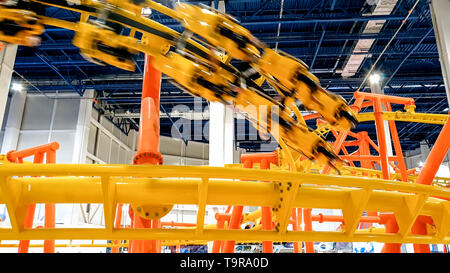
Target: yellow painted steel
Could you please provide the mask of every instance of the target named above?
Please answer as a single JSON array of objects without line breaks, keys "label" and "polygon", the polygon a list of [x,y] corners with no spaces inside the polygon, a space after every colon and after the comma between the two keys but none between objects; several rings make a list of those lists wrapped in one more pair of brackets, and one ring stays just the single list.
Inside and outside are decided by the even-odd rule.
[{"label": "yellow painted steel", "polygon": [[[371,241],[390,243],[450,243],[450,189],[446,188],[450,179],[435,179],[435,185],[431,186],[373,178],[381,174],[376,171],[345,167],[340,167],[342,176],[330,175],[325,176],[313,173],[318,167],[308,160],[300,160],[302,152],[306,157],[328,164],[331,156],[317,155],[320,144],[323,149],[331,148],[318,135],[323,137],[332,127],[346,129],[351,127],[352,116],[336,118],[336,113],[346,112],[348,107],[340,98],[320,88],[318,79],[311,75],[304,64],[288,55],[265,48],[257,62],[252,58],[258,55],[257,42],[246,29],[240,27],[231,17],[184,4],[178,6],[178,13],[152,1],[144,1],[146,5],[182,22],[189,30],[203,34],[210,42],[227,48],[234,57],[253,62],[252,67],[260,69],[270,84],[283,91],[298,89],[296,94],[283,93],[287,103],[298,97],[312,109],[320,109],[323,103],[333,110],[320,113],[334,125],[327,124],[317,129],[315,134],[310,132],[297,108],[293,107],[299,123],[293,124],[289,109],[278,115],[287,124],[276,137],[282,149],[278,151],[280,166],[270,170],[208,167],[106,165],[32,164],[0,164],[0,203],[6,204],[12,228],[0,228],[0,240],[85,239],[126,240],[155,239],[177,244],[218,240],[233,240],[244,242],[273,241],[277,242],[296,241],[366,242]],[[143,32],[142,40],[135,39],[134,35],[120,36],[111,31],[86,23],[91,15],[96,16],[96,12],[81,12],[81,21],[77,24],[38,15],[41,24],[51,25],[76,31],[74,42],[84,55],[133,71],[132,55],[141,52],[156,56],[155,63],[160,70],[197,95],[201,95],[209,100],[218,100],[216,89],[199,85],[199,78],[190,77],[195,74],[216,87],[226,86],[237,79],[227,65],[221,66],[217,62],[229,63],[230,57],[214,55],[212,50],[177,32],[140,15],[140,8],[127,1],[109,0],[114,15],[146,27],[146,31],[129,25],[132,33]],[[102,203],[104,208],[105,228],[84,228],[24,229],[24,222],[28,205],[33,203]],[[147,206],[169,208],[176,204],[198,205],[196,228],[143,229],[113,228],[117,203],[137,204],[142,207]],[[206,205],[220,205],[272,207],[277,226],[275,231],[262,231],[259,224],[249,230],[219,230],[204,223]],[[342,209],[345,224],[342,231],[321,232],[287,231],[292,208]],[[399,226],[399,234],[387,234],[382,230],[356,230],[363,211],[394,212]],[[444,124],[449,115],[417,114],[411,106],[406,112],[383,113],[383,120]],[[275,106],[275,102],[260,94],[242,88],[242,92],[222,94],[220,99],[236,98],[245,105],[260,105]],[[429,235],[413,235],[408,233],[418,215],[431,215],[437,225]],[[230,34],[229,26],[235,26],[238,34],[254,42],[245,44],[245,50],[237,47],[230,37],[219,36],[214,25],[222,27],[222,32]],[[186,49],[198,59],[175,53],[166,54],[170,45],[177,45],[182,39],[197,50]],[[116,50],[117,57],[93,47],[95,39],[100,39],[109,50]],[[357,116],[360,122],[376,120],[373,113],[362,113]],[[103,8],[105,3],[87,0],[81,2],[92,8]],[[244,221],[258,221],[261,211],[244,216]],[[205,29],[195,19],[198,14],[208,15]],[[44,1],[32,1],[71,10],[70,6],[49,4]],[[311,96],[314,90],[322,91],[318,97]],[[269,129],[271,123],[255,125]],[[36,26],[33,34],[39,34],[41,26]],[[272,73],[281,81],[274,84]],[[209,66],[213,66],[216,73],[210,73]],[[6,163],[5,158],[0,157],[0,163]],[[417,177],[409,176],[411,182]],[[155,218],[162,217],[159,211]],[[153,32],[160,32],[165,38]],[[117,52],[123,46],[125,51]]]},{"label": "yellow painted steel", "polygon": [[[80,48],[81,54],[93,62],[99,64],[109,64],[127,70],[135,70],[133,58],[139,51],[155,56],[154,63],[158,69],[176,81],[185,90],[194,95],[198,95],[210,100],[217,100],[233,104],[238,108],[242,105],[254,105],[277,106],[273,99],[256,90],[246,87],[248,82],[240,83],[241,76],[234,76],[235,69],[229,65],[219,65],[221,58],[211,50],[190,38],[147,18],[141,16],[140,7],[134,3],[126,1],[108,0],[109,3],[87,0],[79,1],[88,12],[66,3],[48,3],[44,0],[32,0],[38,3],[79,12],[81,16],[80,23],[74,25],[40,15],[41,23],[75,30],[74,44]],[[279,133],[273,134],[277,140],[286,142],[286,147],[294,153],[301,153],[310,159],[334,166],[340,164],[339,159],[325,142],[300,123],[295,124],[287,108],[279,112],[279,120],[260,124],[259,115],[251,116],[251,120],[258,120],[258,127],[273,133],[273,123],[278,123]],[[141,6],[149,6],[189,26],[198,25],[192,16],[204,14],[208,19],[206,30],[202,20],[199,26],[207,32],[201,32],[210,38],[218,30],[212,26],[217,23],[236,34],[251,38],[255,43],[259,43],[249,32],[230,17],[207,8],[199,8],[191,5],[179,4],[174,11],[152,1],[144,1]],[[301,90],[303,95],[312,106],[321,102],[329,106],[321,110],[327,120],[331,117],[340,117],[338,122],[332,118],[333,126],[349,128],[351,122],[345,119],[354,115],[342,99],[319,88],[318,98],[308,94],[314,91]],[[122,36],[115,33],[107,26],[97,23],[87,22],[90,16],[111,20],[130,28],[133,33],[138,31],[143,33],[142,41],[130,36]],[[221,41],[220,46],[224,46],[231,55],[237,55],[253,54],[255,46],[247,44],[245,54],[241,54],[242,47],[236,48],[232,38],[216,33]],[[285,54],[273,52],[275,57],[283,59],[277,64],[297,62],[303,63],[299,60],[294,60]],[[170,46],[180,47],[181,43],[183,54],[174,53],[166,54]],[[185,26],[192,31],[197,33],[201,28]],[[348,110],[348,115],[340,116],[344,108]],[[258,61],[258,68],[266,61]],[[226,58],[225,64],[229,64],[230,58]],[[270,65],[264,67],[279,70]],[[301,69],[302,73],[307,73],[306,69]],[[241,90],[236,93],[236,88]],[[296,80],[302,86],[301,81]]]},{"label": "yellow painted steel", "polygon": [[[383,120],[392,121],[408,122],[421,123],[444,125],[450,115],[442,114],[417,113],[412,110],[409,111],[405,112],[398,111],[396,112],[383,112]],[[314,132],[319,136],[323,137],[333,129],[329,122],[317,128]],[[374,121],[375,117],[374,113],[359,113],[357,116],[358,121],[362,123],[363,122]]]},{"label": "yellow painted steel", "polygon": [[[447,217],[449,202],[442,198],[450,199],[450,189],[440,187],[368,178],[339,176],[326,176],[277,170],[273,170],[203,167],[166,166],[94,165],[50,164],[1,164],[0,169],[0,203],[6,203],[12,224],[12,229],[0,229],[0,240],[39,239],[103,239],[114,240],[129,239],[192,240],[284,241],[367,241],[413,243],[448,243],[449,221]],[[50,229],[22,229],[26,210],[21,209],[32,203],[107,203],[104,207],[110,212],[116,203],[169,204],[226,205],[261,206],[274,207],[279,203],[280,193],[276,186],[280,184],[287,188],[289,183],[295,183],[299,185],[291,203],[285,203],[287,212],[294,207],[342,209],[347,225],[343,232],[296,232],[283,230],[275,231],[245,230],[220,230],[200,228],[204,214],[201,209],[198,217],[197,228],[142,230],[112,228],[113,217],[107,216],[106,228],[102,229],[97,228],[69,229],[64,228]],[[399,226],[408,227],[416,215],[429,215],[436,219],[445,219],[437,223],[439,232],[433,236],[355,232],[355,226],[364,209],[403,214],[409,207],[419,208],[414,214],[399,220]],[[285,222],[284,215],[278,215],[277,221]]]},{"label": "yellow painted steel", "polygon": [[[396,112],[383,112],[383,120],[408,122],[421,123],[444,125],[450,115],[444,114],[431,114],[427,113],[405,112],[398,111]],[[360,122],[372,121],[376,119],[373,113],[360,113],[357,117]]]}]

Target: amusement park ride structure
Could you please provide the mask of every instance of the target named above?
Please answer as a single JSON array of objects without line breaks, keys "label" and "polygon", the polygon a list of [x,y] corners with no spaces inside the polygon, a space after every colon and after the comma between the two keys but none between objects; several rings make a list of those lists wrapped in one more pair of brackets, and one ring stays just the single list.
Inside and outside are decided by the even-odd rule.
[{"label": "amusement park ride structure", "polygon": [[[449,179],[434,177],[450,146],[450,125],[447,115],[416,113],[413,99],[359,92],[354,93],[354,104],[349,106],[343,99],[323,89],[304,63],[280,51],[275,51],[260,42],[233,18],[208,7],[180,4],[173,10],[152,1],[83,1],[76,3],[54,0],[31,0],[0,6],[0,41],[36,47],[45,24],[75,30],[74,43],[88,59],[100,64],[107,64],[134,71],[133,55],[143,51],[146,55],[138,146],[132,165],[83,165],[55,164],[58,144],[52,143],[22,151],[11,151],[0,159],[0,203],[6,204],[11,226],[0,230],[0,240],[20,240],[19,252],[28,252],[29,240],[44,240],[44,252],[55,252],[55,240],[99,239],[113,240],[112,251],[117,252],[122,240],[128,240],[129,252],[161,252],[161,246],[199,244],[213,241],[212,252],[234,253],[235,242],[262,242],[264,253],[273,252],[273,242],[294,242],[294,252],[303,252],[301,242],[305,242],[305,252],[313,252],[313,242],[385,242],[383,252],[400,252],[401,243],[413,243],[416,252],[430,252],[429,244],[450,244],[450,201]],[[269,108],[267,113],[247,112],[246,116],[257,129],[271,132],[281,147],[271,153],[242,155],[241,163],[222,167],[164,166],[159,147],[159,99],[161,72],[167,75],[183,90],[211,101],[219,101],[243,111],[250,105],[263,105]],[[442,124],[443,128],[421,172],[406,168],[395,121]],[[59,203],[103,203],[105,228],[55,228],[55,205]],[[160,221],[177,204],[198,205],[197,223],[177,223]],[[145,5],[180,21],[187,30],[181,34],[142,16],[140,11]],[[59,7],[81,13],[81,21],[77,24],[43,16],[40,12],[44,6]],[[359,123],[374,121],[377,129],[377,144],[364,132],[354,133],[350,130]],[[215,214],[216,224],[205,225],[206,205],[228,206],[227,212]],[[33,228],[34,210],[37,203],[45,203],[45,227]],[[342,224],[339,231],[313,231],[312,222],[337,222]],[[122,204],[130,204],[131,227],[121,227]],[[280,94],[280,101],[267,96],[260,87],[265,80]],[[343,216],[312,214],[313,208],[341,210]],[[251,69],[239,71],[231,65],[231,58],[246,62]],[[302,116],[295,103],[296,99],[317,114]],[[389,156],[385,136],[386,130],[390,133],[395,154]],[[374,223],[385,225],[384,229],[360,229],[360,223]],[[317,130],[308,129],[305,120],[317,120]],[[261,208],[249,214],[243,213],[244,206],[256,206]],[[334,143],[327,143],[323,137],[331,132],[335,138]],[[129,37],[118,34],[123,27],[132,29]],[[404,105],[404,111],[392,112],[392,104]],[[248,221],[256,224],[251,229],[240,229]],[[34,156],[34,164],[28,164],[23,158]],[[137,31],[144,35],[140,40],[133,37]],[[193,33],[203,37],[206,41],[198,42]],[[346,149],[352,146],[357,148],[351,153]],[[373,108],[371,113],[360,111]]]}]

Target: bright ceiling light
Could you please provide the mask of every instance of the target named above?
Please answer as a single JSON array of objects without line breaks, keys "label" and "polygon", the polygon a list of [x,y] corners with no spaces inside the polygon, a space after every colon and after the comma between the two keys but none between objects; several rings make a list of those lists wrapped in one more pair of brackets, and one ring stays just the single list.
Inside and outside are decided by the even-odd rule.
[{"label": "bright ceiling light", "polygon": [[12,90],[17,92],[21,92],[23,89],[23,85],[19,83],[13,83],[11,87]]},{"label": "bright ceiling light", "polygon": [[372,74],[369,78],[370,82],[373,84],[379,83],[381,81],[381,77],[380,74]]},{"label": "bright ceiling light", "polygon": [[142,8],[142,10],[141,14],[144,16],[149,16],[153,13],[152,12],[151,8],[147,7],[143,7],[145,8]]}]

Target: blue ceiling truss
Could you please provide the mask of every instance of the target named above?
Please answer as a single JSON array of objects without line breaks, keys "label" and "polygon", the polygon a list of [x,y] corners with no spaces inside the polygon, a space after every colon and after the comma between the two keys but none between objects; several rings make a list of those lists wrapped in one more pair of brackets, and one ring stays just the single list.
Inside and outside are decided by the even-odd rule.
[{"label": "blue ceiling truss", "polygon": [[[368,4],[366,0],[286,0],[282,2],[278,0],[225,0],[226,11],[236,18],[258,38],[272,47],[276,47],[303,60],[321,80],[322,85],[333,92],[341,95],[349,102],[376,60],[391,39],[414,4],[415,0],[399,0],[392,14],[384,16],[367,15],[373,10],[374,6]],[[142,53],[135,60],[137,67],[135,72],[124,71],[111,66],[99,66],[85,60],[79,53],[79,49],[72,45],[73,31],[48,27],[43,36],[42,44],[36,48],[20,47],[14,69],[37,88],[30,87],[28,92],[74,92],[82,95],[85,90],[94,89],[97,100],[102,102],[111,111],[119,113],[128,111],[132,113],[139,112],[144,60]],[[415,98],[417,106],[416,112],[445,113],[449,110],[431,16],[427,0],[422,0],[419,4],[378,63],[376,70],[384,74],[385,94]],[[437,137],[441,127],[434,125],[404,123],[398,122],[398,130],[404,150],[416,149],[423,140],[432,145]],[[161,92],[161,111],[169,115],[173,107],[182,104],[194,109],[194,98],[171,84],[163,77]],[[376,40],[365,59],[354,77],[343,79],[340,72],[351,55],[356,44],[360,39],[371,39]],[[184,128],[176,126],[177,118],[161,118],[161,134],[170,135],[174,126],[178,132],[174,137],[190,140],[181,133]],[[70,21],[79,21],[79,15],[71,11],[54,8],[46,8],[46,15]],[[253,134],[248,130],[245,137],[237,136],[236,145],[249,150],[258,150],[263,140],[259,139],[248,141]],[[183,29],[178,22],[155,11],[151,18],[182,33]],[[138,119],[112,119],[118,127],[127,132],[132,129],[137,129]],[[362,33],[369,20],[381,20],[386,21],[380,33]],[[373,123],[363,123],[355,131],[368,131],[371,138],[376,139],[376,133]],[[211,1],[186,1],[192,3],[200,3],[211,5]],[[271,94],[276,94],[266,83],[263,87]],[[175,1],[160,1],[169,6]],[[280,19],[281,5],[283,5],[283,15]],[[203,101],[203,107],[207,106],[209,102]],[[369,91],[367,85],[361,91]]]}]

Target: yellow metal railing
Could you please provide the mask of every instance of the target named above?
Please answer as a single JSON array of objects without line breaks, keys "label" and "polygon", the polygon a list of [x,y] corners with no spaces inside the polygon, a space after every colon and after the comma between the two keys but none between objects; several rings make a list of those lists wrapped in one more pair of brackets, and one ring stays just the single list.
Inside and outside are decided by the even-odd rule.
[{"label": "yellow metal railing", "polygon": [[[440,187],[360,177],[308,174],[277,170],[267,170],[205,167],[163,166],[99,165],[46,164],[2,164],[0,168],[0,202],[7,205],[12,227],[0,229],[0,240],[91,239],[118,240],[131,240],[140,239],[204,241],[221,240],[286,242],[287,241],[363,241],[371,241],[397,243],[450,243],[449,231],[450,217],[449,202],[445,199],[450,199],[450,189]],[[113,229],[116,203],[137,203],[151,205],[193,204],[202,207],[209,205],[232,205],[273,207],[285,204],[284,210],[289,211],[295,207],[308,208],[341,209],[345,220],[344,231],[317,232],[291,231],[281,228],[277,231],[249,230],[223,230],[203,228],[204,209],[199,209],[197,228],[159,229]],[[27,206],[32,203],[104,203],[106,228],[67,228],[45,229],[24,229],[23,224]],[[388,234],[373,232],[355,232],[362,212],[366,211],[395,212],[400,230],[398,234]],[[433,235],[412,235],[408,232],[418,215],[429,215],[433,217],[438,232]],[[290,202],[280,202],[281,197],[280,188],[290,192],[294,183],[299,185]],[[283,214],[275,214],[276,220],[280,223],[280,227],[287,226]]]},{"label": "yellow metal railing", "polygon": [[[383,112],[383,120],[392,121],[410,122],[419,123],[426,123],[431,124],[444,125],[450,115],[444,114],[430,114],[426,113],[406,112],[402,112],[398,111],[396,112]],[[325,123],[327,124],[322,125],[315,130],[315,133],[323,137],[332,130],[331,124]],[[371,113],[359,113],[357,116],[359,122],[375,121],[374,113],[370,112]]]}]

